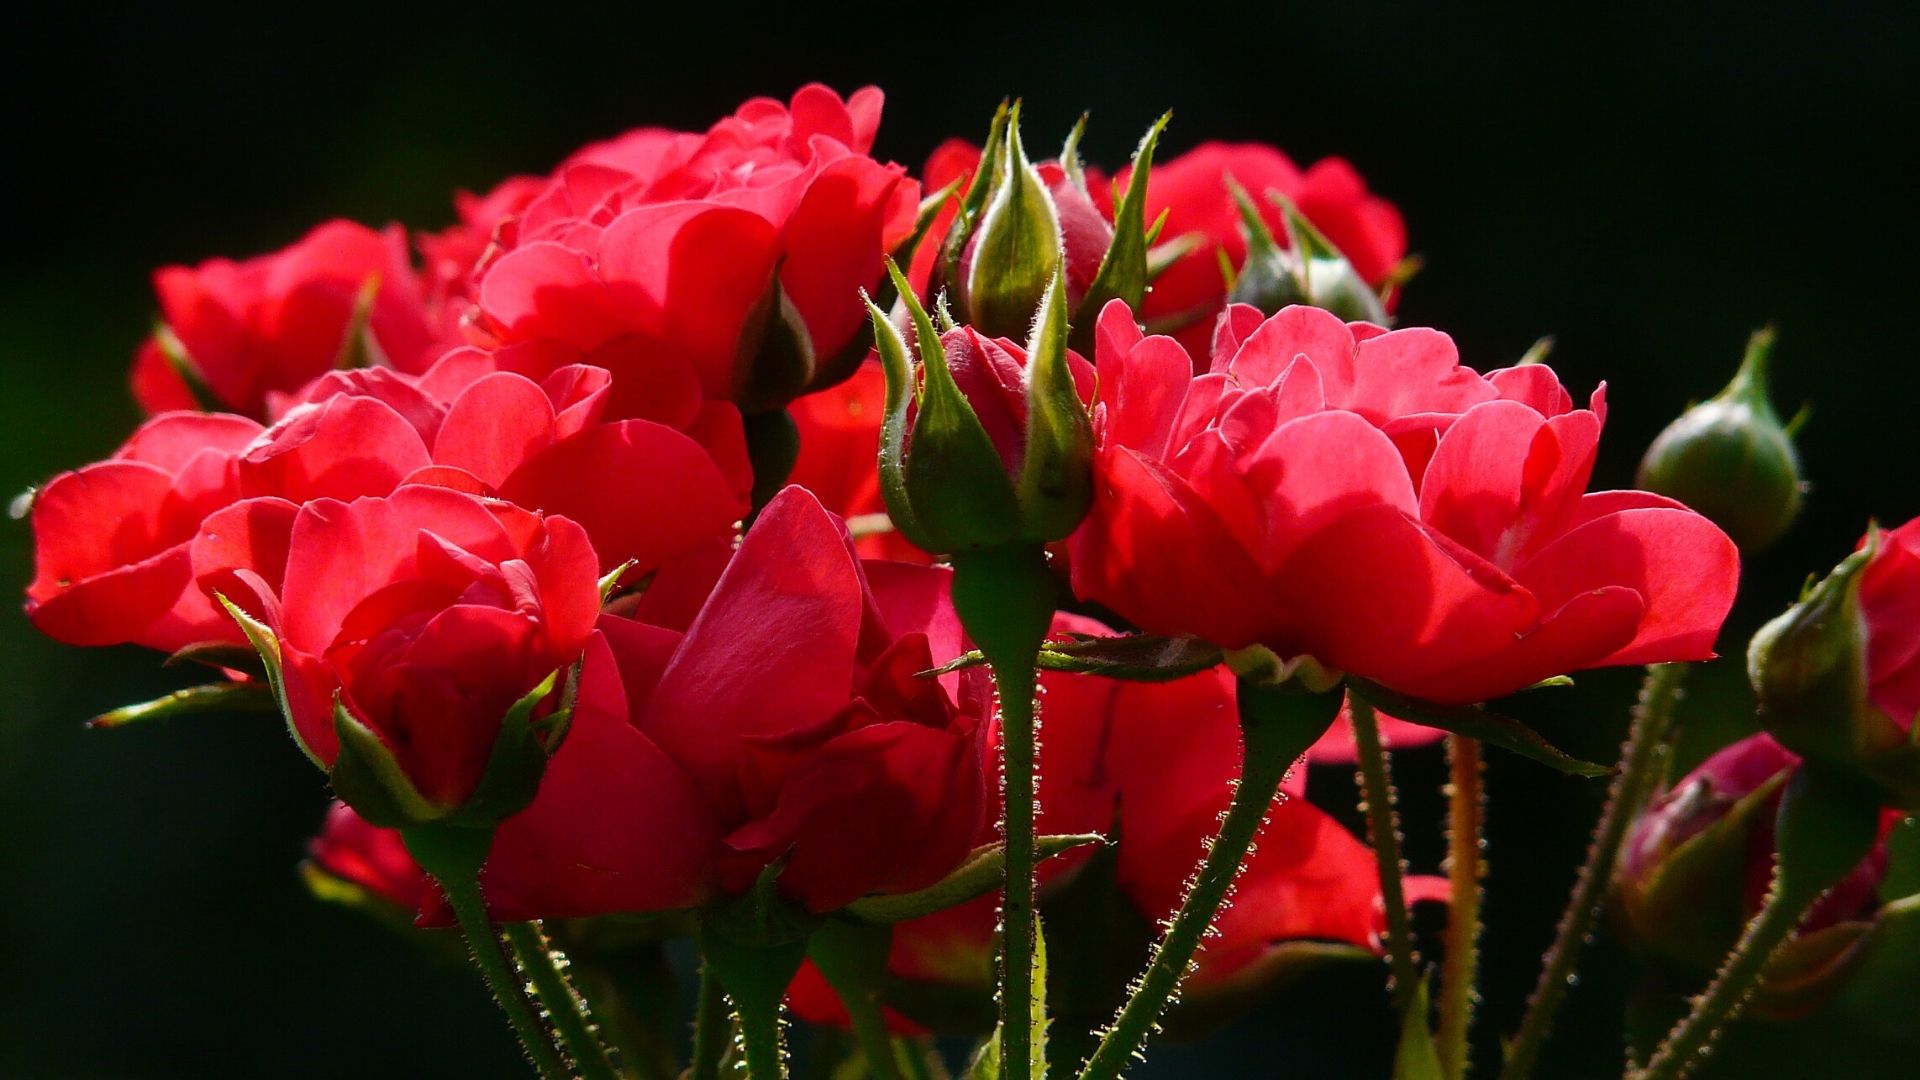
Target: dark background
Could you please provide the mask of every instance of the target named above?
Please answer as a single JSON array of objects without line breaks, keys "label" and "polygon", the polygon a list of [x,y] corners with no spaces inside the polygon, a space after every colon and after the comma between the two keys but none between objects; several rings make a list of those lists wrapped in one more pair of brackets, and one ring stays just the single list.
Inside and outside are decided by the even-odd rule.
[{"label": "dark background", "polygon": [[[1026,96],[1029,146],[1048,147],[1090,106],[1089,158],[1116,165],[1156,114],[1173,106],[1170,151],[1209,137],[1271,140],[1303,162],[1340,153],[1401,207],[1426,267],[1405,296],[1403,321],[1448,329],[1479,368],[1508,364],[1540,333],[1559,336],[1553,364],[1577,393],[1604,377],[1612,404],[1598,484],[1624,486],[1642,446],[1681,407],[1725,382],[1752,327],[1778,322],[1777,391],[1783,410],[1816,403],[1801,445],[1813,487],[1807,514],[1782,546],[1749,562],[1743,599],[1721,645],[1730,658],[1697,674],[1686,708],[1693,757],[1744,723],[1743,641],[1799,582],[1848,551],[1870,516],[1897,523],[1920,511],[1910,418],[1920,387],[1913,340],[1891,323],[1917,291],[1912,171],[1920,17],[1905,3],[1831,8],[1748,5],[1680,13],[1665,6],[1521,13],[1334,3],[1255,16],[1195,7],[1186,21],[1134,22],[1112,6],[1069,18],[1033,5],[1011,15],[959,5],[771,15],[715,4],[704,26],[540,4],[494,14],[453,7],[428,16],[326,5],[286,14],[10,16],[0,39],[0,365],[0,489],[8,494],[110,451],[136,422],[123,372],[154,311],[145,276],[157,265],[275,249],[329,215],[438,228],[450,217],[449,192],[548,167],[579,143],[644,122],[701,129],[751,93],[785,96],[804,81],[883,85],[890,95],[877,153],[916,166],[944,135],[978,136],[1003,93]],[[12,615],[0,620],[0,1076],[516,1075],[514,1050],[471,976],[429,961],[352,915],[310,901],[292,871],[326,801],[321,781],[273,724],[224,716],[107,734],[82,729],[86,716],[179,684],[150,654],[57,647]],[[1484,1028],[1510,1030],[1597,808],[1601,788],[1494,755]],[[1209,1044],[1152,1058],[1139,1077],[1383,1075],[1391,1036],[1371,974],[1285,989],[1255,1018]],[[1616,1075],[1622,1000],[1634,968],[1605,942],[1568,1010],[1543,1076]],[[1635,679],[1615,672],[1515,707],[1574,753],[1611,759]],[[1437,752],[1402,762],[1416,868],[1437,863]],[[0,520],[0,567],[18,585],[31,573],[27,527]],[[1824,1057],[1773,1059],[1788,1074],[1816,1075]],[[1316,778],[1316,791],[1344,794],[1336,774]],[[1849,1040],[1802,1039],[1824,1056]]]}]

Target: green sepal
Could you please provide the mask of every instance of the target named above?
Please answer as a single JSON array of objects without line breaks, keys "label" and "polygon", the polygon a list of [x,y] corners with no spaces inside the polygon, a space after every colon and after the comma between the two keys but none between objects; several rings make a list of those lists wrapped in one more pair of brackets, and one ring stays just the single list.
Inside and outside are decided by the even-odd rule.
[{"label": "green sepal", "polygon": [[1857,867],[1869,855],[1878,836],[1881,803],[1872,787],[1845,771],[1832,768],[1807,760],[1794,772],[1783,791],[1775,827],[1775,887],[1806,906]]},{"label": "green sepal", "polygon": [[356,293],[351,315],[336,355],[335,369],[346,370],[378,366],[388,366],[388,359],[372,331],[371,316],[381,285],[381,277],[375,273],[365,280]]},{"label": "green sepal", "polygon": [[1057,210],[1043,180],[1026,155],[1020,135],[1019,103],[1010,110],[995,191],[980,216],[961,291],[969,323],[987,336],[1017,338],[1028,330],[1035,310],[1062,262],[1062,239]]},{"label": "green sepal", "polygon": [[[908,235],[888,256],[895,263],[911,264],[920,246],[926,239],[941,210],[957,197],[964,177],[956,177],[942,188],[922,198],[918,206],[913,229]],[[883,307],[889,306],[899,293],[888,294],[889,282],[883,281],[876,301]]]},{"label": "green sepal", "polygon": [[254,618],[222,594],[215,592],[214,598],[238,625],[258,656],[275,705],[279,710],[294,742],[315,766],[327,772],[327,766],[306,742],[294,723],[285,692],[279,643],[270,628]]},{"label": "green sepal", "polygon": [[181,379],[201,412],[222,412],[228,410],[228,406],[206,381],[181,340],[165,322],[156,322],[153,332],[153,340],[167,366]]},{"label": "green sepal", "polygon": [[[1042,647],[1034,665],[1041,670],[1093,675],[1126,681],[1165,682],[1195,674],[1218,665],[1223,659],[1222,649],[1196,638],[1138,634],[1115,637],[1077,636],[1066,642],[1047,641]],[[924,677],[933,677],[988,663],[984,653],[976,650],[964,653],[948,663],[918,674]]]},{"label": "green sepal", "polygon": [[419,792],[379,735],[356,718],[335,695],[334,728],[340,745],[328,777],[336,795],[368,823],[379,827],[403,829],[440,822],[455,809],[438,805]]},{"label": "green sepal", "polygon": [[[853,902],[841,912],[846,917],[866,924],[891,924],[922,917],[966,902],[999,887],[1003,881],[1005,847],[1002,841],[977,847],[953,872],[935,884],[911,893],[869,896]],[[1100,834],[1079,834],[1042,835],[1035,839],[1036,861],[1041,861],[1063,852],[1087,845],[1105,843]]]},{"label": "green sepal", "polygon": [[1312,302],[1300,278],[1297,253],[1282,249],[1249,193],[1230,175],[1224,179],[1230,195],[1240,216],[1247,249],[1243,264],[1235,269],[1228,260],[1224,248],[1216,248],[1227,290],[1228,302],[1251,304],[1270,316],[1288,305]]},{"label": "green sepal", "polygon": [[883,310],[867,299],[876,350],[880,359],[885,383],[885,394],[879,445],[878,474],[883,501],[893,528],[915,546],[930,550],[933,542],[917,524],[907,490],[905,475],[905,454],[910,409],[916,398],[916,380],[905,341]]},{"label": "green sepal", "polygon": [[1153,275],[1148,253],[1165,219],[1164,213],[1150,235],[1145,222],[1145,206],[1150,171],[1157,141],[1171,117],[1171,112],[1162,115],[1143,137],[1135,153],[1127,190],[1118,202],[1113,223],[1113,239],[1075,316],[1076,346],[1086,352],[1091,342],[1091,331],[1100,310],[1112,299],[1121,299],[1137,312]]},{"label": "green sepal", "polygon": [[1516,362],[1514,366],[1528,366],[1545,363],[1548,359],[1556,345],[1558,339],[1553,335],[1543,335],[1535,340]]},{"label": "green sepal", "polygon": [[707,912],[703,920],[703,926],[745,945],[770,947],[804,942],[823,922],[822,918],[792,904],[778,893],[778,880],[785,868],[785,858],[770,862],[756,877],[754,885],[744,893]]},{"label": "green sepal", "polygon": [[447,819],[449,823],[472,826],[493,826],[524,809],[533,801],[550,755],[557,750],[570,722],[572,698],[577,686],[573,668],[567,670],[567,684],[558,708],[536,721],[533,713],[560,685],[561,671],[552,673],[513,705],[503,717],[480,779],[464,803]]},{"label": "green sepal", "polygon": [[939,339],[928,340],[923,326],[917,332],[923,364],[918,405],[904,462],[904,486],[915,526],[930,542],[926,549],[940,554],[1004,543],[1020,535],[1020,514],[1016,492],[999,453],[954,379]]},{"label": "green sepal", "polygon": [[1064,142],[1058,163],[1064,175],[1083,193],[1088,193],[1083,161],[1079,151],[1079,146],[1083,139],[1088,120],[1088,113],[1082,111]]},{"label": "green sepal", "polygon": [[789,985],[807,954],[807,935],[782,942],[735,935],[727,925],[708,920],[702,923],[699,935],[701,955],[717,977],[744,1023],[752,1023],[755,1017],[763,1027],[777,1027],[779,1014]]},{"label": "green sepal", "polygon": [[112,729],[135,724],[209,712],[272,712],[278,708],[271,688],[257,682],[224,682],[184,688],[149,701],[120,707],[99,715],[88,721],[88,727]]},{"label": "green sepal", "polygon": [[934,295],[957,284],[962,256],[995,185],[1011,111],[1009,102],[1003,100],[996,110],[978,162],[943,244],[933,278],[929,283],[929,294]]},{"label": "green sepal", "polygon": [[1478,706],[1454,706],[1421,701],[1351,675],[1347,679],[1348,688],[1383,713],[1474,739],[1515,753],[1568,774],[1587,777],[1610,776],[1615,768],[1578,759],[1556,748],[1529,727]]},{"label": "green sepal", "polygon": [[1091,505],[1093,491],[1091,422],[1080,398],[1067,359],[1068,321],[1064,282],[1057,272],[1043,298],[1028,346],[1026,448],[1017,491],[1022,539],[1049,542],[1069,537],[1085,517]]},{"label": "green sepal", "polygon": [[599,579],[597,583],[597,588],[600,601],[603,606],[610,600],[618,587],[623,577],[637,564],[637,560],[629,559]]},{"label": "green sepal", "polygon": [[766,291],[747,316],[739,340],[734,368],[733,398],[743,413],[751,414],[780,409],[810,388],[820,367],[805,320],[786,293],[780,278],[780,266],[776,266]]},{"label": "green sepal", "polygon": [[1268,195],[1280,207],[1292,250],[1296,257],[1301,290],[1312,304],[1327,310],[1348,321],[1361,321],[1386,326],[1391,322],[1380,296],[1361,276],[1344,254],[1301,213],[1290,200],[1275,192]]},{"label": "green sepal", "polygon": [[1428,1025],[1430,995],[1427,976],[1423,975],[1415,985],[1408,1007],[1403,1013],[1400,1036],[1396,1051],[1392,1075],[1393,1080],[1445,1080],[1436,1044]]}]

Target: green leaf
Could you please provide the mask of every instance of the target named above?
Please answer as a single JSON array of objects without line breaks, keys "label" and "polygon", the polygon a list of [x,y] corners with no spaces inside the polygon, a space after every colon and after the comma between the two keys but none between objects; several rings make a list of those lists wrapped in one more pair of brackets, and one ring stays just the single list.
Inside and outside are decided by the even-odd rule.
[{"label": "green leaf", "polygon": [[[998,888],[1002,882],[1005,854],[1004,843],[996,842],[978,847],[952,872],[934,885],[911,893],[891,895],[875,895],[857,900],[844,909],[844,914],[861,922],[873,924],[890,924],[917,918],[958,905]],[[1036,858],[1042,860],[1078,847],[1105,842],[1099,834],[1040,835],[1035,841]]]},{"label": "green leaf", "polygon": [[134,724],[208,712],[235,712],[278,711],[271,687],[255,682],[227,682],[185,688],[146,702],[121,707],[99,715],[88,722],[88,727],[112,729]]},{"label": "green leaf", "polygon": [[[510,708],[500,723],[484,772],[472,793],[449,819],[450,823],[473,826],[496,825],[532,803],[551,752],[544,742],[532,714],[557,687],[561,672],[552,673]],[[542,724],[550,722],[566,724],[565,710],[555,710],[561,719],[544,718]]]},{"label": "green leaf", "polygon": [[968,1080],[1002,1080],[1000,1050],[1001,1036],[997,1026],[995,1031],[979,1044],[969,1064],[965,1075]]},{"label": "green leaf", "polygon": [[1595,777],[1611,775],[1616,769],[1573,757],[1554,747],[1529,727],[1478,706],[1452,706],[1427,702],[1400,694],[1378,684],[1349,675],[1347,681],[1350,689],[1381,711],[1398,718],[1423,724],[1499,747],[1572,775]]},{"label": "green leaf", "polygon": [[1403,1016],[1401,1033],[1395,1057],[1393,1080],[1445,1080],[1432,1034],[1428,1027],[1429,997],[1428,979],[1424,974],[1414,990],[1410,1004]]},{"label": "green leaf", "polygon": [[211,641],[187,645],[168,656],[162,665],[166,667],[174,667],[187,662],[222,669],[242,672],[265,679],[265,670],[257,651],[250,646],[221,641]]},{"label": "green leaf", "polygon": [[420,793],[379,735],[354,716],[335,695],[334,725],[340,746],[329,776],[336,795],[371,825],[403,829],[440,822],[452,809],[438,805]]},{"label": "green leaf", "polygon": [[254,618],[223,595],[215,592],[214,597],[235,621],[258,655],[275,702],[295,743],[314,765],[326,772],[328,767],[307,744],[293,721],[285,693],[279,644],[271,629]]},{"label": "green leaf", "polygon": [[1161,116],[1144,136],[1135,153],[1127,190],[1119,202],[1115,213],[1113,239],[1076,314],[1076,325],[1083,350],[1098,312],[1111,300],[1121,299],[1137,312],[1142,302],[1147,285],[1153,276],[1148,250],[1151,244],[1144,218],[1148,181],[1157,140],[1172,116],[1170,112]]},{"label": "green leaf", "polygon": [[981,215],[962,289],[969,323],[988,336],[1019,338],[1030,327],[1034,312],[1062,263],[1062,239],[1056,206],[1043,180],[1027,157],[1020,136],[1019,103],[1013,105],[1006,128],[1001,172],[992,196]]},{"label": "green leaf", "polygon": [[1047,542],[1069,537],[1085,517],[1093,499],[1091,422],[1077,391],[1067,359],[1068,326],[1064,282],[1057,272],[1044,295],[1028,346],[1026,447],[1017,492],[1023,538]]}]

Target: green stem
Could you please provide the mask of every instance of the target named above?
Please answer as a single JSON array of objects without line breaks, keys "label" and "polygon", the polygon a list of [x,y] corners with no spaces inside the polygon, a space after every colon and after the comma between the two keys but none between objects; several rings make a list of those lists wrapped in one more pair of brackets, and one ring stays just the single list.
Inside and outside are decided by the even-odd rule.
[{"label": "green stem", "polygon": [[1649,665],[1621,755],[1622,765],[1611,786],[1586,857],[1520,1025],[1510,1047],[1500,1076],[1505,1080],[1524,1080],[1531,1075],[1559,1010],[1568,995],[1584,947],[1603,908],[1618,856],[1632,821],[1664,773],[1675,706],[1688,667],[1685,663]]},{"label": "green stem", "polygon": [[989,661],[999,701],[1003,797],[1002,817],[1005,859],[999,987],[1002,1076],[1024,1080],[1033,1074],[1032,973],[1035,950],[1034,814],[1035,792],[1035,660],[1051,623],[1057,589],[1040,544],[1013,544],[965,554],[954,559],[953,600],[964,627]]},{"label": "green stem", "polygon": [[600,1030],[622,1066],[642,1080],[674,1080],[680,1073],[675,1029],[678,1006],[676,978],[663,950],[657,943],[607,954],[583,949],[570,950],[574,960],[572,974],[584,997],[592,1002]]},{"label": "green stem", "polygon": [[1238,684],[1243,752],[1241,772],[1220,831],[1208,847],[1205,858],[1132,993],[1080,1073],[1080,1080],[1116,1080],[1142,1049],[1188,971],[1215,916],[1219,912],[1290,767],[1330,724],[1338,709],[1338,693],[1309,697],[1278,688],[1261,687],[1243,680]]},{"label": "green stem", "polygon": [[881,1003],[891,945],[891,926],[864,926],[831,919],[813,933],[808,942],[808,953],[847,1011],[851,1027],[873,1080],[903,1080]]},{"label": "green stem", "polygon": [[1469,1034],[1473,1016],[1480,922],[1481,889],[1484,865],[1481,847],[1484,833],[1481,749],[1478,740],[1451,734],[1447,738],[1450,767],[1448,848],[1447,865],[1451,895],[1450,911],[1444,941],[1436,1039],[1443,1074],[1453,1080],[1463,1080],[1469,1064]]},{"label": "green stem", "polygon": [[504,936],[521,970],[533,984],[534,990],[562,1044],[571,1058],[577,1075],[584,1080],[617,1080],[618,1074],[597,1034],[586,1003],[569,982],[542,929],[537,923],[522,922],[505,925]]},{"label": "green stem", "polygon": [[727,1006],[724,990],[709,961],[701,965],[693,1037],[693,1058],[688,1074],[689,1080],[719,1080],[721,1067],[728,1043],[731,1026],[731,1013]]},{"label": "green stem", "polygon": [[423,826],[403,830],[403,840],[415,860],[440,886],[467,941],[473,959],[537,1072],[547,1080],[565,1080],[570,1074],[547,1029],[543,1025],[490,922],[477,876],[492,842],[492,829]]},{"label": "green stem", "polygon": [[786,989],[806,957],[805,940],[768,942],[757,938],[739,938],[710,922],[702,928],[700,939],[704,957],[732,1004],[747,1076],[752,1080],[785,1080],[787,1073],[783,1012]]},{"label": "green stem", "polygon": [[1357,752],[1358,773],[1370,837],[1377,864],[1386,922],[1386,940],[1391,978],[1391,1000],[1396,1013],[1404,1013],[1419,980],[1418,965],[1407,907],[1405,888],[1406,863],[1402,854],[1400,830],[1389,762],[1381,742],[1375,709],[1356,695],[1349,696],[1348,706]]}]

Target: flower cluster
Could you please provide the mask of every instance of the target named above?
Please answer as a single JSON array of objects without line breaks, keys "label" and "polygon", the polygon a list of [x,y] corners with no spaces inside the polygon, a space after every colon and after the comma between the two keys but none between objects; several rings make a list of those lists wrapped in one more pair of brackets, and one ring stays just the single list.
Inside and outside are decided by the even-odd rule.
[{"label": "flower cluster", "polygon": [[[1736,594],[1740,549],[1713,519],[1662,493],[1589,490],[1608,408],[1604,384],[1575,392],[1545,364],[1470,367],[1444,332],[1392,324],[1411,263],[1402,216],[1339,158],[1300,168],[1274,147],[1214,143],[1156,162],[1164,119],[1111,175],[1079,160],[1077,130],[1056,160],[1030,156],[1016,105],[1001,108],[984,143],[945,142],[919,175],[874,156],[882,94],[806,86],[785,102],[755,98],[702,133],[638,128],[456,204],[457,223],[436,233],[328,222],[280,253],[158,272],[159,326],[133,360],[133,393],[151,416],[106,460],[51,478],[30,500],[37,560],[25,607],[42,632],[75,645],[135,644],[218,670],[212,698],[271,703],[338,797],[308,873],[429,927],[459,922],[537,1067],[599,1075],[604,1055],[571,994],[533,1011],[486,924],[568,919],[568,933],[695,934],[737,1011],[748,1071],[778,1075],[780,998],[811,1021],[852,1024],[871,1058],[893,1031],[995,1030],[992,1059],[1026,1076],[1047,936],[1099,913],[1108,946],[1057,949],[1053,1014],[1098,1037],[1082,1076],[1109,1080],[1147,1038],[1196,957],[1182,1016],[1244,1003],[1304,954],[1389,961],[1402,1010],[1417,981],[1405,908],[1472,886],[1479,742],[1596,774],[1483,704],[1587,668],[1708,661]],[[1779,875],[1802,875],[1799,790],[1866,792],[1871,809],[1920,806],[1914,747],[1920,531],[1881,533],[1756,640],[1752,663],[1766,737],[1720,754],[1625,829],[1648,778],[1630,758],[1616,832],[1587,878],[1620,881],[1625,920],[1650,938],[1699,891],[1671,862],[1731,813],[1769,815],[1741,852],[1780,843]],[[1778,506],[1733,530],[1745,543],[1777,536],[1798,509],[1797,458],[1756,384],[1740,405],[1664,435],[1650,488],[1729,495],[1690,431],[1750,450],[1746,420],[1763,419]],[[1449,738],[1456,767],[1454,882],[1403,873],[1382,737],[1396,750]],[[1359,763],[1371,813],[1366,841],[1309,800],[1300,761]],[[1887,864],[1884,844],[1842,861],[1849,876],[1806,925],[1861,920]],[[1742,861],[1721,906],[1740,919],[1760,910],[1775,860]],[[1464,1071],[1467,985],[1451,985],[1436,1053]],[[551,963],[507,933],[534,985]],[[1711,968],[1733,936],[1691,947]]]}]

